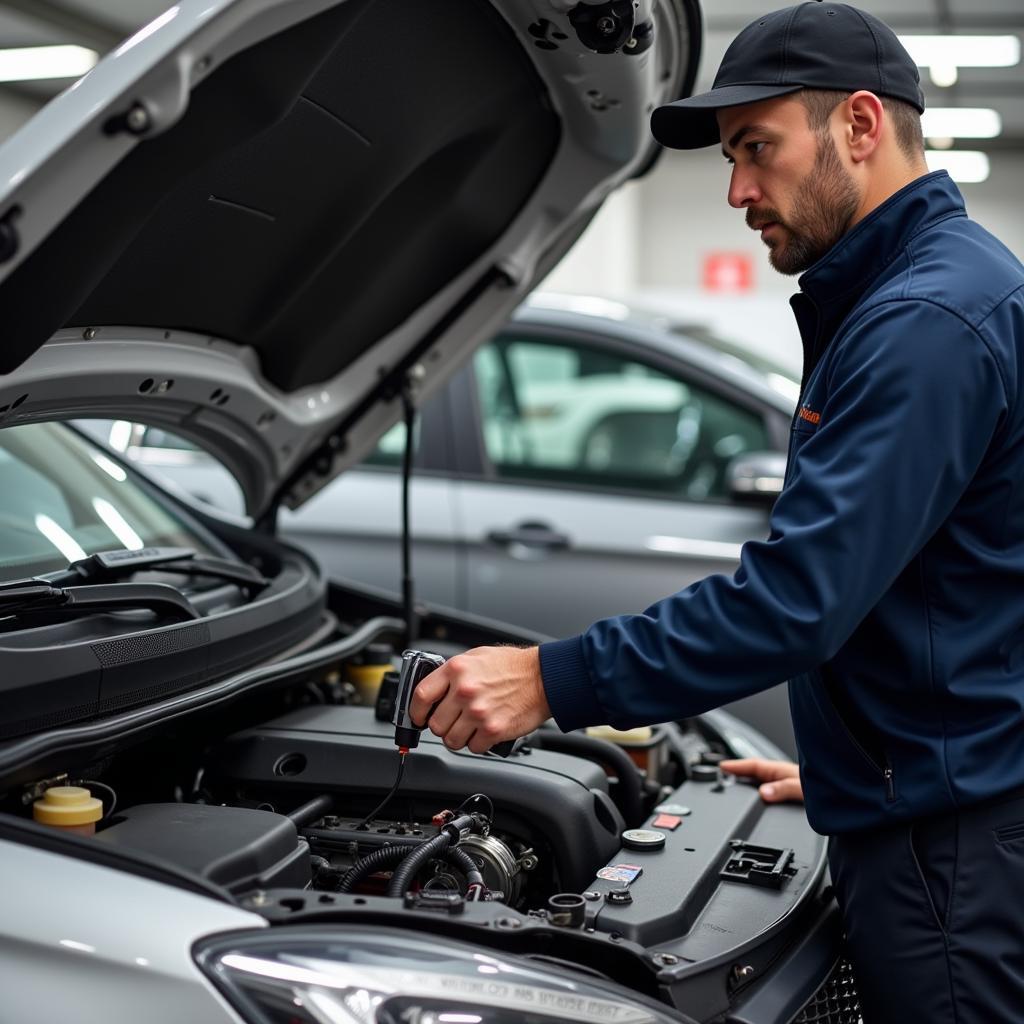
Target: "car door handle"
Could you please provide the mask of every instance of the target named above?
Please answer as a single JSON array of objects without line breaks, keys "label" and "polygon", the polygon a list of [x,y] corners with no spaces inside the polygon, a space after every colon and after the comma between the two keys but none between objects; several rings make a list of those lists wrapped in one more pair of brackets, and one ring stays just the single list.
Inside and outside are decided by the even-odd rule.
[{"label": "car door handle", "polygon": [[545,523],[535,522],[523,522],[509,530],[495,530],[487,533],[487,540],[499,546],[510,547],[517,545],[528,548],[554,551],[568,548],[571,542],[568,536],[554,530]]}]

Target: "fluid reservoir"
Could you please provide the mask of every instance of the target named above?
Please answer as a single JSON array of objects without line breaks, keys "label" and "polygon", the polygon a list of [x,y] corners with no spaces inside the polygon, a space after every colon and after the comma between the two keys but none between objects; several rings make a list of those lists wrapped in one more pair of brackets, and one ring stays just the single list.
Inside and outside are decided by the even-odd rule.
[{"label": "fluid reservoir", "polygon": [[371,643],[345,664],[345,675],[357,690],[363,705],[374,706],[384,674],[393,670],[392,658],[393,652],[391,646],[386,643]]},{"label": "fluid reservoir", "polygon": [[586,729],[587,735],[595,738],[608,740],[622,747],[638,767],[645,772],[648,778],[656,782],[662,781],[662,775],[667,763],[667,737],[663,728],[659,726],[649,727],[640,727],[628,730],[618,730],[610,726],[597,726]]},{"label": "fluid reservoir", "polygon": [[68,832],[84,835],[95,835],[95,824],[102,816],[102,802],[93,796],[88,788],[73,786],[55,786],[47,789],[41,799],[35,801],[33,805],[33,819],[40,823],[61,828]]}]

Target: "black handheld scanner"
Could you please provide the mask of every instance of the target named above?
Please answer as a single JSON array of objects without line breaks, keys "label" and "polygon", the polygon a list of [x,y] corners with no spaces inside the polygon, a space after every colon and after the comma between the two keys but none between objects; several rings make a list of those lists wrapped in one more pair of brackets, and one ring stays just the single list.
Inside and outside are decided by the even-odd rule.
[{"label": "black handheld scanner", "polygon": [[426,723],[419,725],[415,724],[410,715],[410,708],[413,695],[418,684],[431,673],[445,663],[443,656],[421,651],[407,650],[403,654],[398,689],[392,721],[395,727],[394,743],[402,750],[413,750],[418,745],[421,732]]},{"label": "black handheld scanner", "polygon": [[[410,715],[411,701],[416,688],[423,679],[445,663],[445,657],[428,652],[407,649],[403,655],[397,694],[392,722],[395,727],[394,742],[401,752],[405,752],[418,746],[421,733],[426,724],[416,725]],[[524,740],[520,739],[498,743],[487,752],[505,758],[518,749]]]}]

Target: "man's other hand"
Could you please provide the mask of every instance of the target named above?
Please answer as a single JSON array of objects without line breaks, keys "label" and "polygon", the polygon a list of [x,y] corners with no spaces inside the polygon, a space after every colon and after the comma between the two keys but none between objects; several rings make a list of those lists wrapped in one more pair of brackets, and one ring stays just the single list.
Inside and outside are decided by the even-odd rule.
[{"label": "man's other hand", "polygon": [[720,769],[735,775],[752,778],[759,783],[759,792],[765,803],[792,802],[803,802],[803,795],[799,772],[799,767],[796,763],[752,758],[739,760],[725,760],[720,763]]},{"label": "man's other hand", "polygon": [[[483,647],[455,656],[428,676],[417,686],[410,708],[412,720],[420,724],[430,715],[428,727],[449,749],[456,750],[466,746],[474,753],[484,753],[495,744],[527,734],[547,720],[551,714],[544,691],[537,648]],[[431,716],[429,709],[438,704]]]}]

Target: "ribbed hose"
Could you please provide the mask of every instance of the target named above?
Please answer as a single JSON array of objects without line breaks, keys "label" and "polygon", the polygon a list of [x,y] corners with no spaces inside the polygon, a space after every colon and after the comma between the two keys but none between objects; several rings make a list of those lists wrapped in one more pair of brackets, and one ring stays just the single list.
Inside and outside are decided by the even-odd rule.
[{"label": "ribbed hose", "polygon": [[405,893],[420,868],[432,859],[445,857],[451,842],[450,835],[442,833],[420,846],[408,856],[404,858],[394,872],[387,888],[386,895],[390,897],[400,897]]},{"label": "ribbed hose", "polygon": [[575,733],[561,733],[547,728],[538,730],[531,736],[531,742],[534,746],[558,752],[573,754],[589,759],[612,771],[618,780],[618,786],[612,796],[628,827],[636,828],[644,821],[642,782],[639,770],[626,752],[612,742]]},{"label": "ribbed hose", "polygon": [[414,847],[393,845],[381,847],[357,861],[339,881],[335,891],[339,893],[350,893],[357,884],[366,877],[376,871],[394,866],[411,853]]},{"label": "ribbed hose", "polygon": [[483,885],[483,878],[475,862],[467,852],[457,847],[450,847],[443,855],[444,859],[463,873],[466,877],[469,885]]},{"label": "ribbed hose", "polygon": [[[350,893],[360,881],[376,871],[392,867],[405,859],[416,848],[405,846],[386,846],[375,851],[356,862],[338,882],[335,891],[339,893]],[[456,847],[450,847],[439,854],[439,857],[462,872],[465,876],[469,885],[484,885],[483,877],[476,864],[468,853]]]}]

